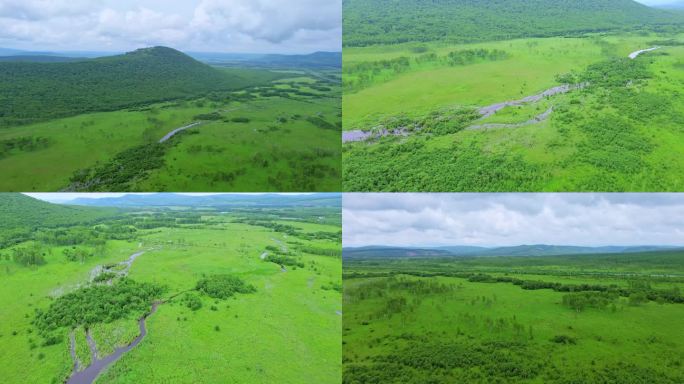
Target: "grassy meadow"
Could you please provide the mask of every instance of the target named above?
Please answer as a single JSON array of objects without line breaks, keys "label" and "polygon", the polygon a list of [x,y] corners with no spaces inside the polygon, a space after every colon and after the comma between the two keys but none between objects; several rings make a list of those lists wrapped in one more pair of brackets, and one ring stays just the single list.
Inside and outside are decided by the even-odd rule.
[{"label": "grassy meadow", "polygon": [[[343,82],[344,130],[380,131],[400,129],[409,134],[376,138],[363,142],[346,143],[343,147],[343,188],[347,191],[677,191],[682,189],[682,129],[684,103],[679,90],[683,84],[684,36],[677,33],[615,32],[567,37],[532,38],[465,44],[438,42],[410,43],[345,48]],[[583,84],[583,88],[543,97],[539,101],[507,106],[484,118],[477,112],[480,108],[535,95],[563,84]],[[630,53],[655,46],[662,47],[631,60],[627,58]],[[549,115],[539,121],[529,122],[550,109]],[[476,128],[485,124],[504,124],[500,126]]]},{"label": "grassy meadow", "polygon": [[[89,113],[0,128],[0,189],[6,191],[149,191],[336,191],[340,189],[340,147],[339,143],[340,93],[334,72],[289,72],[228,68],[215,69],[252,85],[239,90],[206,92],[205,96],[190,97],[184,100],[150,103],[114,111]],[[158,142],[169,132],[193,123],[199,124],[174,136],[163,144]]]},{"label": "grassy meadow", "polygon": [[[99,376],[95,383],[136,383],[141,382],[202,383],[338,383],[340,379],[341,277],[339,212],[328,208],[232,209],[230,213],[215,209],[127,209],[96,221],[41,229],[30,239],[0,249],[0,342],[0,360],[13,363],[0,365],[0,375],[8,382],[63,383],[73,372],[70,336],[74,338],[74,353],[83,369],[92,361],[86,337],[88,331],[96,345],[99,359],[109,355],[117,348],[126,346],[139,335],[138,319],[150,311],[151,301],[145,300],[139,308],[118,309],[102,304],[108,313],[104,319],[87,317],[98,312],[86,305],[68,312],[84,323],[73,327],[51,325],[44,319],[53,319],[51,313],[75,294],[100,290],[102,294],[134,283],[153,291],[158,309],[146,319],[147,336]],[[200,287],[200,281],[228,275],[248,288],[222,297]],[[123,262],[137,252],[145,252],[133,261],[124,276],[109,275],[125,270]]]},{"label": "grassy meadow", "polygon": [[343,383],[587,383],[678,383],[684,380],[684,328],[680,320],[684,313],[682,290],[684,286],[684,270],[681,251],[626,255],[595,255],[540,257],[499,257],[407,260],[375,258],[344,260]]}]

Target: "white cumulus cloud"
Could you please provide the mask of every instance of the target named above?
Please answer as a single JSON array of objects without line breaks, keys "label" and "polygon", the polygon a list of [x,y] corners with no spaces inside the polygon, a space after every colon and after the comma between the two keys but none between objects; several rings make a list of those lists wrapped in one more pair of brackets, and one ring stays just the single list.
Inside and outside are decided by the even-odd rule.
[{"label": "white cumulus cloud", "polygon": [[341,50],[341,0],[190,0],[181,2],[154,0],[98,0],[0,0],[0,46],[30,50],[131,50],[142,46],[165,45],[188,51],[255,52],[309,52],[319,50]]},{"label": "white cumulus cloud", "polygon": [[460,245],[501,246],[529,244],[584,245],[684,245],[684,194],[345,194],[343,201],[343,241],[345,246],[382,245],[407,246]]}]

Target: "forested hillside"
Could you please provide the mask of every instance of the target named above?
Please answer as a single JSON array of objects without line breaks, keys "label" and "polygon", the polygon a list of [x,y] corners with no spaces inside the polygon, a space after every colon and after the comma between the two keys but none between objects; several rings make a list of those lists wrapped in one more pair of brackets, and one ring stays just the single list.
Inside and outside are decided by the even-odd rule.
[{"label": "forested hillside", "polygon": [[[239,70],[229,71],[216,69],[201,63],[174,49],[162,47],[156,47],[137,50],[127,54],[82,61],[61,63],[15,62],[0,62],[0,126],[27,123],[43,119],[69,116],[87,112],[116,110],[152,102],[204,95],[210,91],[236,89],[255,85],[255,79],[252,72]],[[261,75],[263,81],[269,80],[269,76]]]},{"label": "forested hillside", "polygon": [[2,247],[6,240],[12,238],[21,233],[29,233],[33,228],[72,224],[90,221],[114,214],[117,210],[113,208],[93,208],[73,206],[63,206],[46,202],[18,193],[0,193],[0,239],[0,247]]},{"label": "forested hillside", "polygon": [[443,40],[460,43],[526,37],[543,37],[564,34],[633,28],[647,25],[661,29],[684,20],[682,15],[648,7],[631,0],[418,0],[344,0],[344,46],[361,46],[410,42]]}]

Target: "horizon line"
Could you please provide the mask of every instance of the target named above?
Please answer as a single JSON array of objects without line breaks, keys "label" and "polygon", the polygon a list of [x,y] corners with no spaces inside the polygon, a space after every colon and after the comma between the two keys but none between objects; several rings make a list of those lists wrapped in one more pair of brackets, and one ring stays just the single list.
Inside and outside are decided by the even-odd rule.
[{"label": "horizon line", "polygon": [[220,51],[183,49],[177,48],[168,45],[152,44],[141,47],[119,50],[94,50],[84,49],[62,50],[53,50],[38,48],[33,49],[23,48],[19,48],[4,46],[0,46],[0,49],[12,50],[22,52],[45,55],[54,54],[79,53],[123,54],[132,52],[141,49],[160,47],[170,48],[184,53],[201,54],[225,54],[248,55],[286,55],[290,56],[297,55],[309,55],[317,53],[342,53],[342,48],[334,50],[322,50],[322,49],[288,53],[283,51],[259,52]]},{"label": "horizon line", "polygon": [[545,246],[568,247],[583,247],[590,248],[613,247],[657,247],[680,248],[684,248],[684,244],[677,245],[665,244],[623,244],[611,243],[600,245],[561,244],[545,243],[536,243],[532,244],[518,243],[520,244],[496,245],[474,245],[462,244],[440,245],[382,245],[376,244],[347,246],[343,245],[343,249],[372,247],[396,248],[413,249],[435,249],[449,247],[467,247],[493,249],[500,248],[526,246]]}]

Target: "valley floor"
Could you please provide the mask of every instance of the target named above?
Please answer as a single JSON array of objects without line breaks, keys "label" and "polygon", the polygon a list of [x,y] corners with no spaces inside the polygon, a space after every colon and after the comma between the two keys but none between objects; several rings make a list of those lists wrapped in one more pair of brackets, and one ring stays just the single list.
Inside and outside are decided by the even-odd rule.
[{"label": "valley floor", "polygon": [[[346,191],[673,191],[682,189],[684,142],[684,101],[678,91],[683,85],[684,36],[678,34],[666,35],[625,33],[587,36],[582,38],[537,38],[464,45],[420,44],[350,48],[345,51],[344,96],[345,111],[343,125],[346,135],[355,130],[370,132],[368,141],[345,143],[343,150],[343,186]],[[660,48],[629,58],[630,54],[655,46]]]},{"label": "valley floor", "polygon": [[[299,235],[288,235],[254,223],[234,222],[235,216],[206,212],[200,222],[144,229],[132,240],[111,240],[80,262],[67,260],[68,247],[54,246],[46,248],[45,265],[22,267],[9,259],[14,249],[32,245],[23,243],[0,251],[0,342],[0,361],[13,363],[0,365],[0,375],[7,382],[61,383],[71,375],[76,356],[81,370],[94,361],[84,327],[79,327],[73,333],[63,328],[56,342],[46,346],[34,323],[35,310],[44,311],[61,296],[83,287],[104,273],[115,271],[136,282],[156,284],[164,287],[164,292],[154,311],[146,320],[146,335],[139,344],[124,354],[98,377],[97,383],[165,382],[170,383],[303,383],[337,383],[340,376],[340,285],[341,264],[338,257],[307,253],[329,251],[333,255],[339,254],[339,242],[314,235],[326,232],[336,237],[340,226],[288,220],[279,223],[296,227]],[[89,330],[100,359],[127,345],[139,335],[139,318],[144,314],[135,312],[119,320],[94,324]],[[237,276],[256,288],[253,293],[235,295],[226,299],[212,299],[203,295],[189,294],[199,298],[199,309],[189,306],[194,298],[186,296],[203,277],[223,274]],[[276,255],[274,249],[293,258],[282,265],[259,256],[265,254]],[[74,335],[74,358],[70,349],[70,333]]]},{"label": "valley floor", "polygon": [[334,81],[335,74],[327,73],[313,75],[303,72],[291,74],[266,86],[255,87],[242,91],[216,92],[204,98],[175,102],[162,103],[120,111],[87,114],[29,125],[0,129],[0,189],[7,191],[209,191],[339,191],[340,160],[339,129],[340,114],[339,87]]},{"label": "valley floor", "polygon": [[[678,293],[680,300],[683,287],[681,254],[667,256],[670,273],[679,277],[662,278],[630,277],[620,274],[611,275],[611,269],[605,255],[594,258],[590,265],[568,259],[545,266],[534,265],[541,258],[489,258],[481,264],[475,258],[467,261],[385,260],[345,261],[343,340],[343,380],[344,384],[371,383],[603,383],[681,383],[684,379],[684,328],[680,320],[684,313],[684,304],[659,299],[647,300],[640,292]],[[657,256],[647,255],[655,260],[650,267],[642,263],[616,262],[621,270],[656,270],[665,268]],[[612,287],[613,291],[597,292],[597,286]],[[553,290],[543,284],[556,284]],[[526,283],[511,283],[512,278]]]}]

